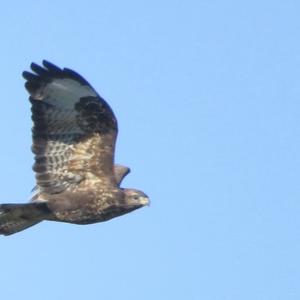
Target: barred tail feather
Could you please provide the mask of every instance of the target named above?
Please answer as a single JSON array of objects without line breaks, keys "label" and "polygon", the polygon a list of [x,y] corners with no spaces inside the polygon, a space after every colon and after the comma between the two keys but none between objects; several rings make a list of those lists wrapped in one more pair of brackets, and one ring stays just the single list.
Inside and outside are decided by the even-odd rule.
[{"label": "barred tail feather", "polygon": [[30,203],[26,204],[4,204],[0,205],[0,235],[10,235],[28,228],[44,220],[49,213],[49,210],[46,203]]}]

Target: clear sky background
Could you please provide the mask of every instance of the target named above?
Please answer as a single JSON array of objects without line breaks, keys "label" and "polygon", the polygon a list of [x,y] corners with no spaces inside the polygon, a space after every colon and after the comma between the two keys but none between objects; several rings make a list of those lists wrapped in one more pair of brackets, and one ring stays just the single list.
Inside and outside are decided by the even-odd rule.
[{"label": "clear sky background", "polygon": [[27,202],[34,183],[32,169],[30,107],[21,74],[33,60],[38,63],[45,58],[60,66],[72,68],[82,74],[110,104],[118,118],[120,130],[115,161],[131,167],[132,171],[122,185],[140,189],[150,195],[152,205],[108,222],[85,226],[45,222],[13,236],[0,238],[1,267],[0,272],[1,299],[58,300],[64,299],[147,300],[300,300],[300,191],[299,187],[300,149],[299,121],[300,115],[300,2],[295,0],[207,1],[95,1],[28,1],[3,1],[0,12],[1,117],[0,121],[1,141],[0,160],[1,202]]}]

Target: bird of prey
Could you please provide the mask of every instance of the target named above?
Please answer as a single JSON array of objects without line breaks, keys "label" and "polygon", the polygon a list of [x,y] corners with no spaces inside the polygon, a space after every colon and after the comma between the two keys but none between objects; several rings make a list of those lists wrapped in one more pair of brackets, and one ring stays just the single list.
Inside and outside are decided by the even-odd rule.
[{"label": "bird of prey", "polygon": [[33,125],[32,132],[33,145],[32,150],[35,160],[33,167],[36,179],[36,186],[34,195],[29,203],[5,204],[0,204],[0,234],[9,235],[18,232],[45,220],[65,222],[77,224],[88,224],[105,221],[130,212],[149,204],[149,198],[140,190],[120,188],[121,180],[131,171],[127,167],[114,164],[114,158],[115,144],[118,130],[117,121],[111,108],[106,102],[83,77],[71,69],[66,68],[62,69],[44,59],[42,67],[32,62],[30,72],[24,71],[23,76],[26,81],[25,86],[30,95]]}]

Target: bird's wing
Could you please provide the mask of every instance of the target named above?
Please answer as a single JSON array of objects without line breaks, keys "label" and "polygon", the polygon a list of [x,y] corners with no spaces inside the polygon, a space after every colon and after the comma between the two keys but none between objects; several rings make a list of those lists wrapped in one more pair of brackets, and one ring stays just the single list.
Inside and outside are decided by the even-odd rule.
[{"label": "bird's wing", "polygon": [[114,167],[114,172],[116,180],[117,185],[120,186],[121,183],[125,176],[127,176],[130,172],[130,168],[122,165],[116,164]]},{"label": "bird's wing", "polygon": [[73,188],[82,181],[96,180],[106,184],[116,184],[113,168],[115,142],[117,134],[117,121],[112,110],[85,79],[75,72],[67,68],[61,69],[49,62],[43,60],[43,67],[32,62],[31,67],[32,72],[23,71],[23,77],[27,80],[25,86],[30,94],[30,101],[32,105],[32,119],[34,124],[32,129],[33,141],[32,150],[35,156],[35,162],[33,168],[36,174],[37,186],[39,192],[52,194],[61,192],[69,188]]}]

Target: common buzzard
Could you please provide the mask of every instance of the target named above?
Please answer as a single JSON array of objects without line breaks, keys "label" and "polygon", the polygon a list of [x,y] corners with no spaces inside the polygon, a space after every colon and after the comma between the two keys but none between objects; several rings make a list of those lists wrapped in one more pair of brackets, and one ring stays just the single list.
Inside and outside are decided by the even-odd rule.
[{"label": "common buzzard", "polygon": [[23,76],[26,80],[25,86],[30,95],[33,125],[32,134],[33,140],[32,151],[35,157],[35,162],[33,168],[36,178],[35,194],[29,203],[21,204],[0,204],[0,234],[9,235],[25,229],[44,220],[65,222],[77,224],[88,224],[105,221],[130,212],[149,204],[149,199],[143,192],[133,189],[120,188],[121,180],[130,172],[129,168],[119,165],[114,165],[114,158],[115,144],[118,130],[117,121],[112,110],[105,101],[82,76],[67,68],[62,69],[49,62],[44,60],[42,67],[32,62],[31,67],[32,72],[23,71]]}]

